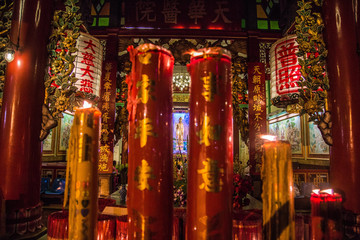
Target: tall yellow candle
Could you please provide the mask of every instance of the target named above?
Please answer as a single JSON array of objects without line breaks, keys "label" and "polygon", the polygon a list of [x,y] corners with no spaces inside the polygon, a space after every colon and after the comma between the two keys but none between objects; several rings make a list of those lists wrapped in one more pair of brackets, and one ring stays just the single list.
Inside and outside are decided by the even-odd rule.
[{"label": "tall yellow candle", "polygon": [[293,181],[293,175],[291,157],[291,151],[290,144],[285,141],[273,141],[264,143],[263,148],[263,158],[261,176],[263,183],[262,191],[263,209],[263,239],[268,239],[295,240],[295,223],[294,204]]},{"label": "tall yellow candle", "polygon": [[98,168],[99,150],[100,128],[100,119],[101,113],[97,108],[84,106],[84,108],[79,108],[75,110],[75,115],[71,131],[67,159],[68,159],[65,197],[64,206],[67,204],[68,195],[69,197],[69,239],[94,239],[97,235],[96,225],[97,221],[98,193]]}]

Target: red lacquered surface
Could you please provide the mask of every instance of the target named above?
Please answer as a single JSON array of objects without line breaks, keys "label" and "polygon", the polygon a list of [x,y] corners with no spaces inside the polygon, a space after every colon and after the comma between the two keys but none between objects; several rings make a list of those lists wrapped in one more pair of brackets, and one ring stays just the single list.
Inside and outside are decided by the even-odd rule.
[{"label": "red lacquered surface", "polygon": [[[37,205],[40,201],[40,189],[41,147],[41,143],[39,137],[41,128],[42,106],[44,99],[44,77],[47,60],[47,45],[50,32],[50,26],[52,14],[52,1],[46,0],[26,0],[22,1],[15,1],[14,6],[14,11],[11,34],[11,41],[16,45],[20,26],[19,51],[16,51],[14,60],[8,64],[5,80],[5,86],[3,96],[3,105],[1,110],[0,127],[0,189],[5,200],[12,200],[11,204],[7,204],[7,208],[17,209],[29,207]],[[21,28],[19,20],[22,13]]]},{"label": "red lacquered surface", "polygon": [[332,115],[332,125],[333,147],[331,148],[330,167],[330,181],[332,188],[345,193],[344,203],[344,207],[357,213],[360,213],[360,193],[359,189],[360,177],[360,163],[359,159],[360,153],[360,113],[359,109],[360,95],[360,59],[357,47],[359,43],[356,35],[359,31],[359,26],[355,19],[356,13],[358,19],[360,14],[360,7],[358,1],[354,5],[356,9],[353,8],[353,1],[334,0],[324,1],[324,7],[325,39],[327,44],[328,52],[327,60],[331,94],[330,103]]}]

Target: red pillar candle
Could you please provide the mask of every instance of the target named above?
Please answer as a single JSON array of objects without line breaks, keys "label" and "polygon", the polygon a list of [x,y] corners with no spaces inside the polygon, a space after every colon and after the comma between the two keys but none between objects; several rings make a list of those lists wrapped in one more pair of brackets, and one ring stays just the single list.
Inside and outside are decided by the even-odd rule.
[{"label": "red pillar candle", "polygon": [[232,120],[232,112],[231,81],[230,77],[231,69],[231,58],[229,53],[225,50],[221,48],[208,48],[192,53],[190,64],[188,68],[191,76],[190,115],[190,134],[189,163],[188,174],[187,227],[186,234],[188,240],[212,239],[231,239],[232,225],[232,218],[231,214],[232,204],[232,182],[233,146],[232,133],[233,129]]},{"label": "red pillar candle", "polygon": [[129,46],[132,65],[132,71],[127,80],[129,92],[128,106],[129,114],[129,124],[128,149],[129,157],[128,180],[128,205],[129,239],[171,239],[172,229],[173,195],[172,160],[172,78],[174,59],[169,51],[160,47],[150,44],[144,44],[135,49]]},{"label": "red pillar candle", "polygon": [[342,225],[341,221],[342,207],[342,197],[339,193],[334,193],[331,189],[323,191],[313,191],[310,198],[311,204],[311,239],[317,240],[315,239],[333,240],[342,239]]}]

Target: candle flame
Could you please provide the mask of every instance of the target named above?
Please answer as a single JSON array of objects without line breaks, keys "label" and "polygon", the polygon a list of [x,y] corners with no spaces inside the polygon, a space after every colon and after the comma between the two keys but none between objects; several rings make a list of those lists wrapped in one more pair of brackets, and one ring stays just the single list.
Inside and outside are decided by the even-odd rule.
[{"label": "candle flame", "polygon": [[313,189],[312,192],[318,195],[320,193],[320,189]]},{"label": "candle flame", "polygon": [[277,139],[277,137],[273,135],[260,135],[260,138],[265,140],[272,141],[276,141]]},{"label": "candle flame", "polygon": [[84,101],[83,108],[91,108],[92,106],[92,104],[86,101]]},{"label": "candle flame", "polygon": [[326,189],[321,191],[322,193],[326,193],[331,195],[335,193],[334,192],[333,189]]},{"label": "candle flame", "polygon": [[200,52],[196,50],[194,50],[192,49],[184,53],[184,55],[188,54],[192,56],[193,57],[199,56],[203,55],[203,52]]}]

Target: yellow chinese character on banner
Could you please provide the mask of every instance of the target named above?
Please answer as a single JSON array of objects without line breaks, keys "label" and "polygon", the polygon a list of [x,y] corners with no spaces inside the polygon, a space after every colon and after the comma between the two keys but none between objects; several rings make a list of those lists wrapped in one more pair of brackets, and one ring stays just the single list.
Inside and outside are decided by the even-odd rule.
[{"label": "yellow chinese character on banner", "polygon": [[255,85],[254,87],[254,91],[253,89],[254,94],[258,94],[261,93],[260,86],[261,85]]},{"label": "yellow chinese character on banner", "polygon": [[261,113],[255,113],[255,119],[254,117],[255,121],[260,121],[264,118],[261,117]]},{"label": "yellow chinese character on banner", "polygon": [[254,127],[256,131],[260,131],[261,130],[261,126],[259,122],[255,122]]},{"label": "yellow chinese character on banner", "polygon": [[206,158],[206,161],[203,161],[204,168],[202,169],[197,170],[198,174],[201,174],[204,182],[198,187],[201,189],[205,189],[205,191],[210,192],[221,192],[223,183],[221,178],[224,174],[224,170],[223,168],[219,168],[217,160],[209,159],[211,158]]},{"label": "yellow chinese character on banner", "polygon": [[138,82],[137,82],[136,86],[138,90],[138,96],[137,96],[143,104],[146,104],[151,96],[150,97],[150,92],[152,92],[151,84],[154,84],[154,81],[151,81],[148,76],[149,75],[143,74],[142,76],[142,80]]},{"label": "yellow chinese character on banner", "polygon": [[220,137],[221,129],[220,125],[211,126],[210,123],[210,117],[206,115],[204,115],[203,121],[201,124],[201,130],[196,133],[196,135],[200,138],[199,143],[200,144],[205,144],[205,146],[210,146],[210,140],[218,140]]},{"label": "yellow chinese character on banner", "polygon": [[253,78],[253,82],[252,80],[253,84],[261,84],[261,76],[259,75],[254,75]]},{"label": "yellow chinese character on banner", "polygon": [[112,63],[106,63],[105,70],[109,72],[112,68]]},{"label": "yellow chinese character on banner", "polygon": [[104,78],[107,82],[111,80],[110,79],[111,72],[106,72]]},{"label": "yellow chinese character on banner", "polygon": [[153,132],[152,120],[149,118],[145,118],[143,119],[138,121],[139,123],[137,127],[136,126],[135,139],[140,138],[140,146],[143,147],[146,145],[147,141],[147,136],[152,136],[156,137],[157,136],[156,133]]},{"label": "yellow chinese character on banner", "polygon": [[106,142],[108,139],[109,131],[106,129],[101,129],[101,140]]},{"label": "yellow chinese character on banner", "polygon": [[100,146],[100,154],[105,154],[107,156],[109,154],[110,150],[110,146],[107,144]]},{"label": "yellow chinese character on banner", "polygon": [[106,153],[101,153],[99,157],[99,163],[102,162],[106,162],[107,164],[108,158],[108,154]]},{"label": "yellow chinese character on banner", "polygon": [[101,107],[103,111],[109,111],[110,105],[109,107],[109,102],[105,102],[101,105],[103,106]]},{"label": "yellow chinese character on banner", "polygon": [[155,175],[153,174],[153,170],[151,166],[149,165],[147,161],[143,159],[140,166],[136,167],[135,174],[135,178],[134,180],[138,183],[136,187],[140,190],[142,191],[146,189],[151,190],[152,190],[152,188],[149,183],[149,179],[155,179]]},{"label": "yellow chinese character on banner", "polygon": [[211,72],[209,72],[209,75],[201,78],[203,82],[204,92],[203,90],[202,94],[207,102],[213,101],[214,97],[214,96],[216,93],[216,75],[215,75]]},{"label": "yellow chinese character on banner", "polygon": [[261,109],[261,104],[255,103],[254,102],[253,109],[254,111],[259,112],[263,112],[262,107]]},{"label": "yellow chinese character on banner", "polygon": [[104,93],[102,97],[103,100],[107,102],[111,101],[110,100],[110,97],[111,93],[107,91],[107,92]]},{"label": "yellow chinese character on banner", "polygon": [[111,85],[112,85],[108,80],[105,84],[104,82],[104,86],[103,84],[105,91],[110,91],[111,89]]},{"label": "yellow chinese character on banner", "polygon": [[254,70],[253,74],[261,74],[260,67],[261,66],[254,66]]},{"label": "yellow chinese character on banner", "polygon": [[110,120],[109,114],[110,113],[106,112],[102,114],[102,120],[104,123],[108,123],[109,118]]},{"label": "yellow chinese character on banner", "polygon": [[99,171],[101,171],[105,172],[109,170],[107,163],[99,163],[98,168]]},{"label": "yellow chinese character on banner", "polygon": [[261,103],[262,100],[261,95],[254,95],[253,98],[254,103],[262,104]]}]

